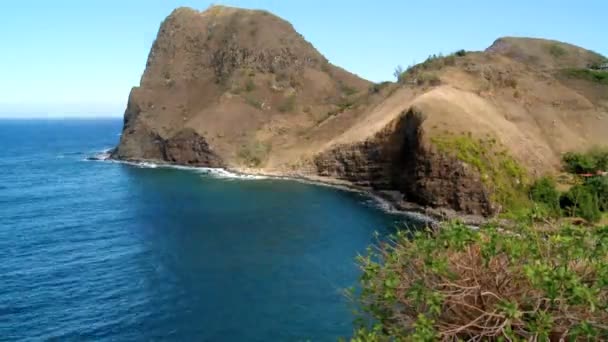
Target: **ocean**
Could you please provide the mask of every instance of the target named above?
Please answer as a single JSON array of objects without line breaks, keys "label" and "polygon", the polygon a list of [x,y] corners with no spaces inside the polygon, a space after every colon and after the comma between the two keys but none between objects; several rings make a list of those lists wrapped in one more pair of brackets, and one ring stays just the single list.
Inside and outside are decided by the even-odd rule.
[{"label": "ocean", "polygon": [[404,217],[383,212],[371,199],[359,194],[287,180],[267,179],[241,179],[230,174],[85,160],[90,156],[117,145],[123,120],[0,120],[0,340],[104,340],[127,341],[169,340],[190,341],[331,341],[351,335],[353,327],[352,305],[343,294],[343,289],[356,285],[359,274],[354,258],[376,239],[375,232],[384,237],[397,225],[403,224]]}]

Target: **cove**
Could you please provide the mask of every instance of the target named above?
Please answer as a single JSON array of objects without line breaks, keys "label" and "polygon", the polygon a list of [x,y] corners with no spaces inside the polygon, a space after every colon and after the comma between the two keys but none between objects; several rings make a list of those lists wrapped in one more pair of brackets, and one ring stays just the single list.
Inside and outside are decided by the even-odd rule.
[{"label": "cove", "polygon": [[87,155],[114,143],[121,124],[119,120],[89,121],[26,122],[0,122],[0,131],[12,145],[1,152],[0,235],[0,312],[2,335],[8,339],[30,339],[149,340],[153,339],[242,341],[297,340],[332,341],[352,333],[352,307],[343,294],[343,289],[356,285],[359,274],[354,258],[379,237],[386,236],[395,226],[404,224],[404,217],[383,212],[368,198],[360,194],[286,180],[245,180],[215,177],[194,171],[139,167],[115,163],[84,161]]}]

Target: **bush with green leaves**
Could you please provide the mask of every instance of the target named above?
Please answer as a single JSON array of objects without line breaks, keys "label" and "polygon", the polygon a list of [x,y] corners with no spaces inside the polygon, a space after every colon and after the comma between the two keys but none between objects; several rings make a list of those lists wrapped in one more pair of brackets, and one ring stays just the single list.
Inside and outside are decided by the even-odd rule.
[{"label": "bush with green leaves", "polygon": [[561,45],[557,43],[552,44],[548,45],[548,50],[551,55],[557,58],[564,56],[567,54],[567,50]]},{"label": "bush with green leaves", "polygon": [[591,222],[598,222],[602,216],[600,209],[598,197],[596,193],[594,193],[593,189],[585,185],[575,185],[567,192],[562,195],[560,199],[560,205],[566,215],[574,217],[579,217]]},{"label": "bush with green leaves", "polygon": [[562,163],[563,161],[565,171],[578,174],[585,173],[594,173],[598,171],[608,171],[608,148],[604,147],[594,147],[584,153],[574,152],[565,153],[562,158]]},{"label": "bush with green leaves", "polygon": [[572,173],[580,174],[583,173],[594,172],[596,167],[595,161],[587,155],[585,154],[573,152],[568,152],[563,155],[562,160],[564,167],[565,171]]},{"label": "bush with green leaves", "polygon": [[592,192],[596,195],[598,202],[599,210],[604,212],[608,212],[608,177],[592,177],[585,182],[585,186]]},{"label": "bush with green leaves", "polygon": [[605,85],[608,85],[608,71],[604,70],[595,70],[587,68],[566,68],[561,71],[562,75],[568,78],[585,80],[591,82],[597,83]]},{"label": "bush with green leaves", "polygon": [[384,81],[386,82],[375,83],[370,86],[368,91],[369,91],[370,94],[376,94],[381,92],[381,90],[385,88],[391,84],[391,82]]},{"label": "bush with green leaves", "polygon": [[490,191],[492,201],[501,206],[503,213],[529,207],[530,202],[526,193],[528,180],[525,169],[512,157],[508,151],[502,147],[496,139],[490,137],[484,138],[475,138],[471,134],[461,135],[448,133],[434,136],[430,139],[435,148],[440,152],[451,156],[470,166],[479,173],[484,184]]},{"label": "bush with green leaves", "polygon": [[513,341],[608,340],[608,227],[582,227],[565,224],[554,227],[539,227],[526,220],[510,228],[499,228],[491,223],[474,230],[458,222],[445,222],[437,229],[422,230],[413,234],[406,231],[399,232],[390,240],[369,248],[367,255],[357,258],[363,273],[361,279],[362,290],[357,298],[362,310],[358,326],[353,336],[352,341]]},{"label": "bush with green leaves", "polygon": [[529,191],[530,199],[535,202],[545,206],[551,216],[559,216],[561,211],[560,208],[560,192],[557,190],[555,181],[551,178],[546,176],[538,179],[531,185]]}]

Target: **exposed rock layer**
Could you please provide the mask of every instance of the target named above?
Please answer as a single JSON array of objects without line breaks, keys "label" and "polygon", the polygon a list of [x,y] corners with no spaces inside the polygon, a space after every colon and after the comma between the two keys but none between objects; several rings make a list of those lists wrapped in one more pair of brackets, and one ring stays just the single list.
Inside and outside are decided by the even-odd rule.
[{"label": "exposed rock layer", "polygon": [[337,146],[316,156],[315,163],[320,175],[344,179],[359,185],[371,187],[380,190],[397,190],[404,194],[406,200],[426,206],[452,208],[462,212],[486,215],[493,213],[493,208],[488,192],[476,173],[470,167],[453,157],[435,151],[432,146],[424,143],[422,124],[425,116],[411,109],[392,124],[369,140],[360,143]]}]

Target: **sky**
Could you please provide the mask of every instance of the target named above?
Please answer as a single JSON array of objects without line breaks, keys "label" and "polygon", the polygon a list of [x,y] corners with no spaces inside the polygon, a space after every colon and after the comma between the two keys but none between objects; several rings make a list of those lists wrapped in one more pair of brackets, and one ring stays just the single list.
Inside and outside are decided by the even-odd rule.
[{"label": "sky", "polygon": [[297,30],[333,63],[372,81],[392,80],[396,65],[406,66],[424,60],[429,54],[454,52],[459,49],[483,50],[500,36],[524,36],[554,39],[571,43],[608,55],[608,31],[605,27],[608,0],[571,1],[549,0],[517,0],[501,1],[461,0],[457,1],[439,0],[418,1],[402,0],[349,1],[337,0],[232,0],[221,1],[175,0],[0,0],[0,43],[3,49],[0,55],[0,117],[78,117],[122,116],[131,87],[138,85],[148,54],[161,22],[176,7],[187,6],[202,10],[216,4],[268,10],[291,22]]}]

